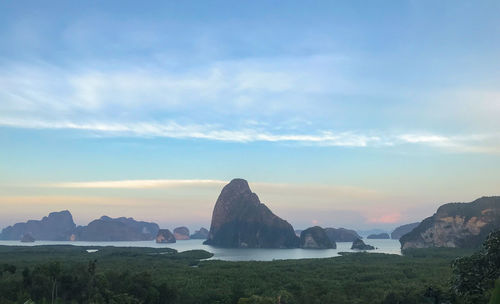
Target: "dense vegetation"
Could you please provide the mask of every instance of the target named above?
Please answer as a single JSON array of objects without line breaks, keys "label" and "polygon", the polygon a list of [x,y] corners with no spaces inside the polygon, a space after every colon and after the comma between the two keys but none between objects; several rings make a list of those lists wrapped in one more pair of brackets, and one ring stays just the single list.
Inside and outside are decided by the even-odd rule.
[{"label": "dense vegetation", "polygon": [[471,303],[478,303],[485,302],[490,296],[489,291],[494,288],[495,280],[497,280],[497,287],[492,296],[492,300],[497,297],[497,302],[492,302],[496,304],[500,303],[500,293],[498,283],[500,276],[500,230],[489,235],[480,250],[471,256],[458,258],[453,263],[453,280],[452,285],[456,293]]},{"label": "dense vegetation", "polygon": [[[270,262],[233,262],[205,260],[212,255],[204,251],[192,251],[180,253],[170,249],[101,247],[96,253],[87,253],[88,247],[60,246],[14,247],[0,246],[0,303],[239,303],[399,303],[467,303],[468,299],[451,288],[452,278],[460,277],[461,269],[456,263],[453,276],[451,264],[459,256],[474,256],[471,251],[440,249],[408,250],[404,256],[368,253],[349,253],[337,258],[274,261]],[[476,297],[472,303],[487,303],[486,298]]]}]

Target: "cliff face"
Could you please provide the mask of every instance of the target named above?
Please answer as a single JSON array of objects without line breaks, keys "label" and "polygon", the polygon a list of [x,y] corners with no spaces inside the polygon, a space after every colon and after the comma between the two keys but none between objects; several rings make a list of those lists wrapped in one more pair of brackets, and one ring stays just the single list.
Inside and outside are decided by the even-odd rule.
[{"label": "cliff face", "polygon": [[433,216],[427,218],[409,233],[401,237],[400,241],[402,249],[411,248],[446,247],[474,248],[480,246],[490,231],[500,229],[500,197],[484,197],[469,203],[453,203],[442,205]]},{"label": "cliff face", "polygon": [[300,239],[300,247],[306,249],[327,249],[336,248],[336,243],[331,241],[328,237],[324,229],[318,226],[314,226],[305,230],[301,232]]},{"label": "cliff face", "polygon": [[412,223],[400,226],[395,229],[391,234],[391,238],[394,239],[399,239],[404,235],[410,232],[420,224],[420,222],[415,222],[417,223]]},{"label": "cliff face", "polygon": [[327,235],[332,242],[352,242],[357,239],[361,238],[356,231],[343,228],[326,228],[324,229]]},{"label": "cliff face", "polygon": [[242,179],[234,179],[227,185],[223,189],[217,200],[214,208],[209,236],[205,244],[223,247],[250,248],[293,248],[299,246],[299,240],[290,224],[272,213],[265,205],[261,203],[257,195],[251,191],[247,182]]},{"label": "cliff face", "polygon": [[81,226],[76,229],[73,239],[79,241],[132,241],[153,240],[157,234],[159,229],[158,224],[139,221],[136,221],[132,218],[128,218],[122,217],[114,219],[106,216],[104,216],[99,219],[91,222],[86,226],[81,227]]},{"label": "cliff face", "polygon": [[44,217],[40,220],[30,220],[24,223],[16,223],[15,225],[6,227],[0,235],[0,239],[5,240],[21,240],[24,235],[28,234],[37,240],[52,240],[56,241],[69,240],[72,233],[76,226],[70,212],[66,210],[63,211],[50,213],[47,217]]}]

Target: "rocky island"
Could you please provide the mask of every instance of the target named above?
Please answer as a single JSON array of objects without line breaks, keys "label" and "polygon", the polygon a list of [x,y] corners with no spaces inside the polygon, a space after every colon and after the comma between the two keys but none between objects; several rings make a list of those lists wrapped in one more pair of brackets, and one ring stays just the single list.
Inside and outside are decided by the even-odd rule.
[{"label": "rocky island", "polygon": [[36,240],[41,240],[62,241],[69,240],[76,227],[71,214],[68,210],[57,212],[53,212],[39,220],[30,220],[24,223],[16,223],[15,225],[4,228],[0,234],[0,240],[21,240],[24,235],[28,234]]},{"label": "rocky island", "polygon": [[326,228],[324,229],[327,235],[332,242],[352,242],[357,239],[361,239],[361,235],[360,237],[357,232],[353,230],[342,228]]},{"label": "rocky island", "polygon": [[295,248],[299,247],[299,239],[295,234],[293,227],[286,221],[277,216],[265,205],[261,203],[257,195],[251,191],[247,181],[243,179],[234,179],[223,188],[216,202],[213,212],[210,230],[208,238],[204,243],[210,245],[222,247],[243,248]]},{"label": "rocky island", "polygon": [[153,240],[159,229],[158,224],[140,221],[137,221],[132,218],[118,217],[120,218],[111,218],[107,216],[102,216],[101,218],[91,222],[86,226],[81,226],[76,229],[74,233],[73,239],[77,241],[136,241]]},{"label": "rocky island", "polygon": [[374,250],[375,248],[375,247],[364,243],[363,240],[359,239],[356,239],[353,243],[351,247],[351,249],[356,250]]},{"label": "rocky island", "polygon": [[186,240],[190,239],[190,233],[188,228],[183,226],[182,227],[178,227],[173,230],[173,233],[176,240]]},{"label": "rocky island", "polygon": [[190,238],[193,239],[204,239],[204,240],[208,238],[209,232],[206,228],[203,227],[199,229],[201,230],[197,230],[192,234],[191,234]]},{"label": "rocky island", "polygon": [[53,212],[40,220],[30,220],[24,223],[16,223],[15,225],[4,228],[0,234],[0,240],[21,240],[25,235],[29,235],[37,240],[64,241],[134,241],[153,240],[159,229],[158,225],[154,223],[145,222],[123,217],[117,218],[112,218],[105,216],[91,222],[86,226],[76,226],[69,211],[65,210],[58,212]]},{"label": "rocky island", "polygon": [[175,237],[169,229],[160,229],[157,234],[156,239],[155,237],[156,243],[176,243],[176,239]]},{"label": "rocky island", "polygon": [[336,248],[336,243],[331,241],[328,237],[324,229],[318,226],[315,226],[302,231],[300,237],[300,247],[306,249],[332,249]]}]

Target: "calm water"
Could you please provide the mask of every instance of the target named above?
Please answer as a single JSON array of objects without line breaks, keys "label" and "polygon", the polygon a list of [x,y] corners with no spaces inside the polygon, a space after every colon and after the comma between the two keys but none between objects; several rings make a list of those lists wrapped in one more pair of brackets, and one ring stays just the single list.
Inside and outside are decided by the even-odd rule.
[{"label": "calm water", "polygon": [[[87,246],[95,247],[97,249],[101,246],[134,247],[144,247],[163,248],[167,247],[182,251],[197,249],[202,249],[214,254],[213,259],[232,261],[248,261],[252,260],[259,261],[266,261],[286,259],[320,258],[333,257],[338,256],[340,252],[354,252],[350,248],[353,243],[347,242],[337,242],[337,249],[324,249],[320,250],[316,249],[236,249],[218,248],[202,244],[204,240],[186,240],[178,241],[173,244],[158,244],[154,241],[118,242],[82,242],[60,241],[37,241],[33,243],[23,243],[19,241],[0,241],[0,245],[30,246],[43,245],[64,245]],[[401,254],[400,248],[400,244],[398,240],[388,240],[365,240],[366,243],[374,246],[378,249],[369,252],[396,254]]]}]

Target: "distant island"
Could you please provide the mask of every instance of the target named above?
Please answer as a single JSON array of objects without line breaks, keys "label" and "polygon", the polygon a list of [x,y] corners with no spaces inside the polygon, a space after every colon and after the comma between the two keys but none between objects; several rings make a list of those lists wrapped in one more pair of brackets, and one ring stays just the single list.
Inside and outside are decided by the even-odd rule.
[{"label": "distant island", "polygon": [[155,237],[156,243],[176,243],[176,239],[173,233],[168,229],[160,229],[157,234],[156,239]]},{"label": "distant island", "polygon": [[347,229],[343,228],[325,228],[325,232],[332,242],[352,242],[356,240],[361,238],[361,236],[354,230]]},{"label": "distant island", "polygon": [[[21,240],[24,242],[33,242],[37,240],[60,241],[138,241],[153,240],[158,238],[160,232],[164,233],[156,223],[140,221],[130,218],[121,217],[117,218],[112,218],[104,215],[100,218],[92,221],[86,226],[76,226],[70,213],[67,209],[59,212],[53,212],[40,220],[31,220],[4,228],[0,234],[0,240]],[[183,240],[190,239],[189,230],[185,227],[176,227],[172,235],[175,240]],[[194,234],[194,238],[202,238],[206,239],[208,232],[205,228],[202,228]],[[167,238],[170,242],[171,238]]]},{"label": "distant island", "polygon": [[392,233],[391,234],[391,239],[395,239],[399,240],[402,236],[410,232],[420,224],[420,222],[414,222],[416,223],[412,223],[400,226],[394,229]]},{"label": "distant island", "polygon": [[307,249],[334,249],[337,247],[335,242],[332,242],[327,235],[325,229],[318,226],[314,226],[305,230],[301,232],[300,239],[300,247]]},{"label": "distant island", "polygon": [[206,228],[203,227],[201,228],[190,235],[190,239],[201,239],[206,240],[208,238],[209,232]]},{"label": "distant island", "polygon": [[53,212],[39,220],[30,220],[24,223],[16,223],[15,225],[4,228],[0,234],[0,240],[21,240],[23,236],[28,234],[35,240],[47,240],[60,241],[71,240],[71,237],[75,231],[76,227],[71,214],[68,210],[66,210],[59,212]]},{"label": "distant island", "polygon": [[367,244],[364,243],[363,240],[359,239],[355,239],[357,240],[354,240],[352,245],[351,248],[351,249],[356,250],[364,250],[362,251],[369,250],[374,250],[375,248],[374,246]]},{"label": "distant island", "polygon": [[367,236],[367,239],[390,239],[390,238],[389,234],[384,232],[384,233],[375,234],[371,234]]}]

